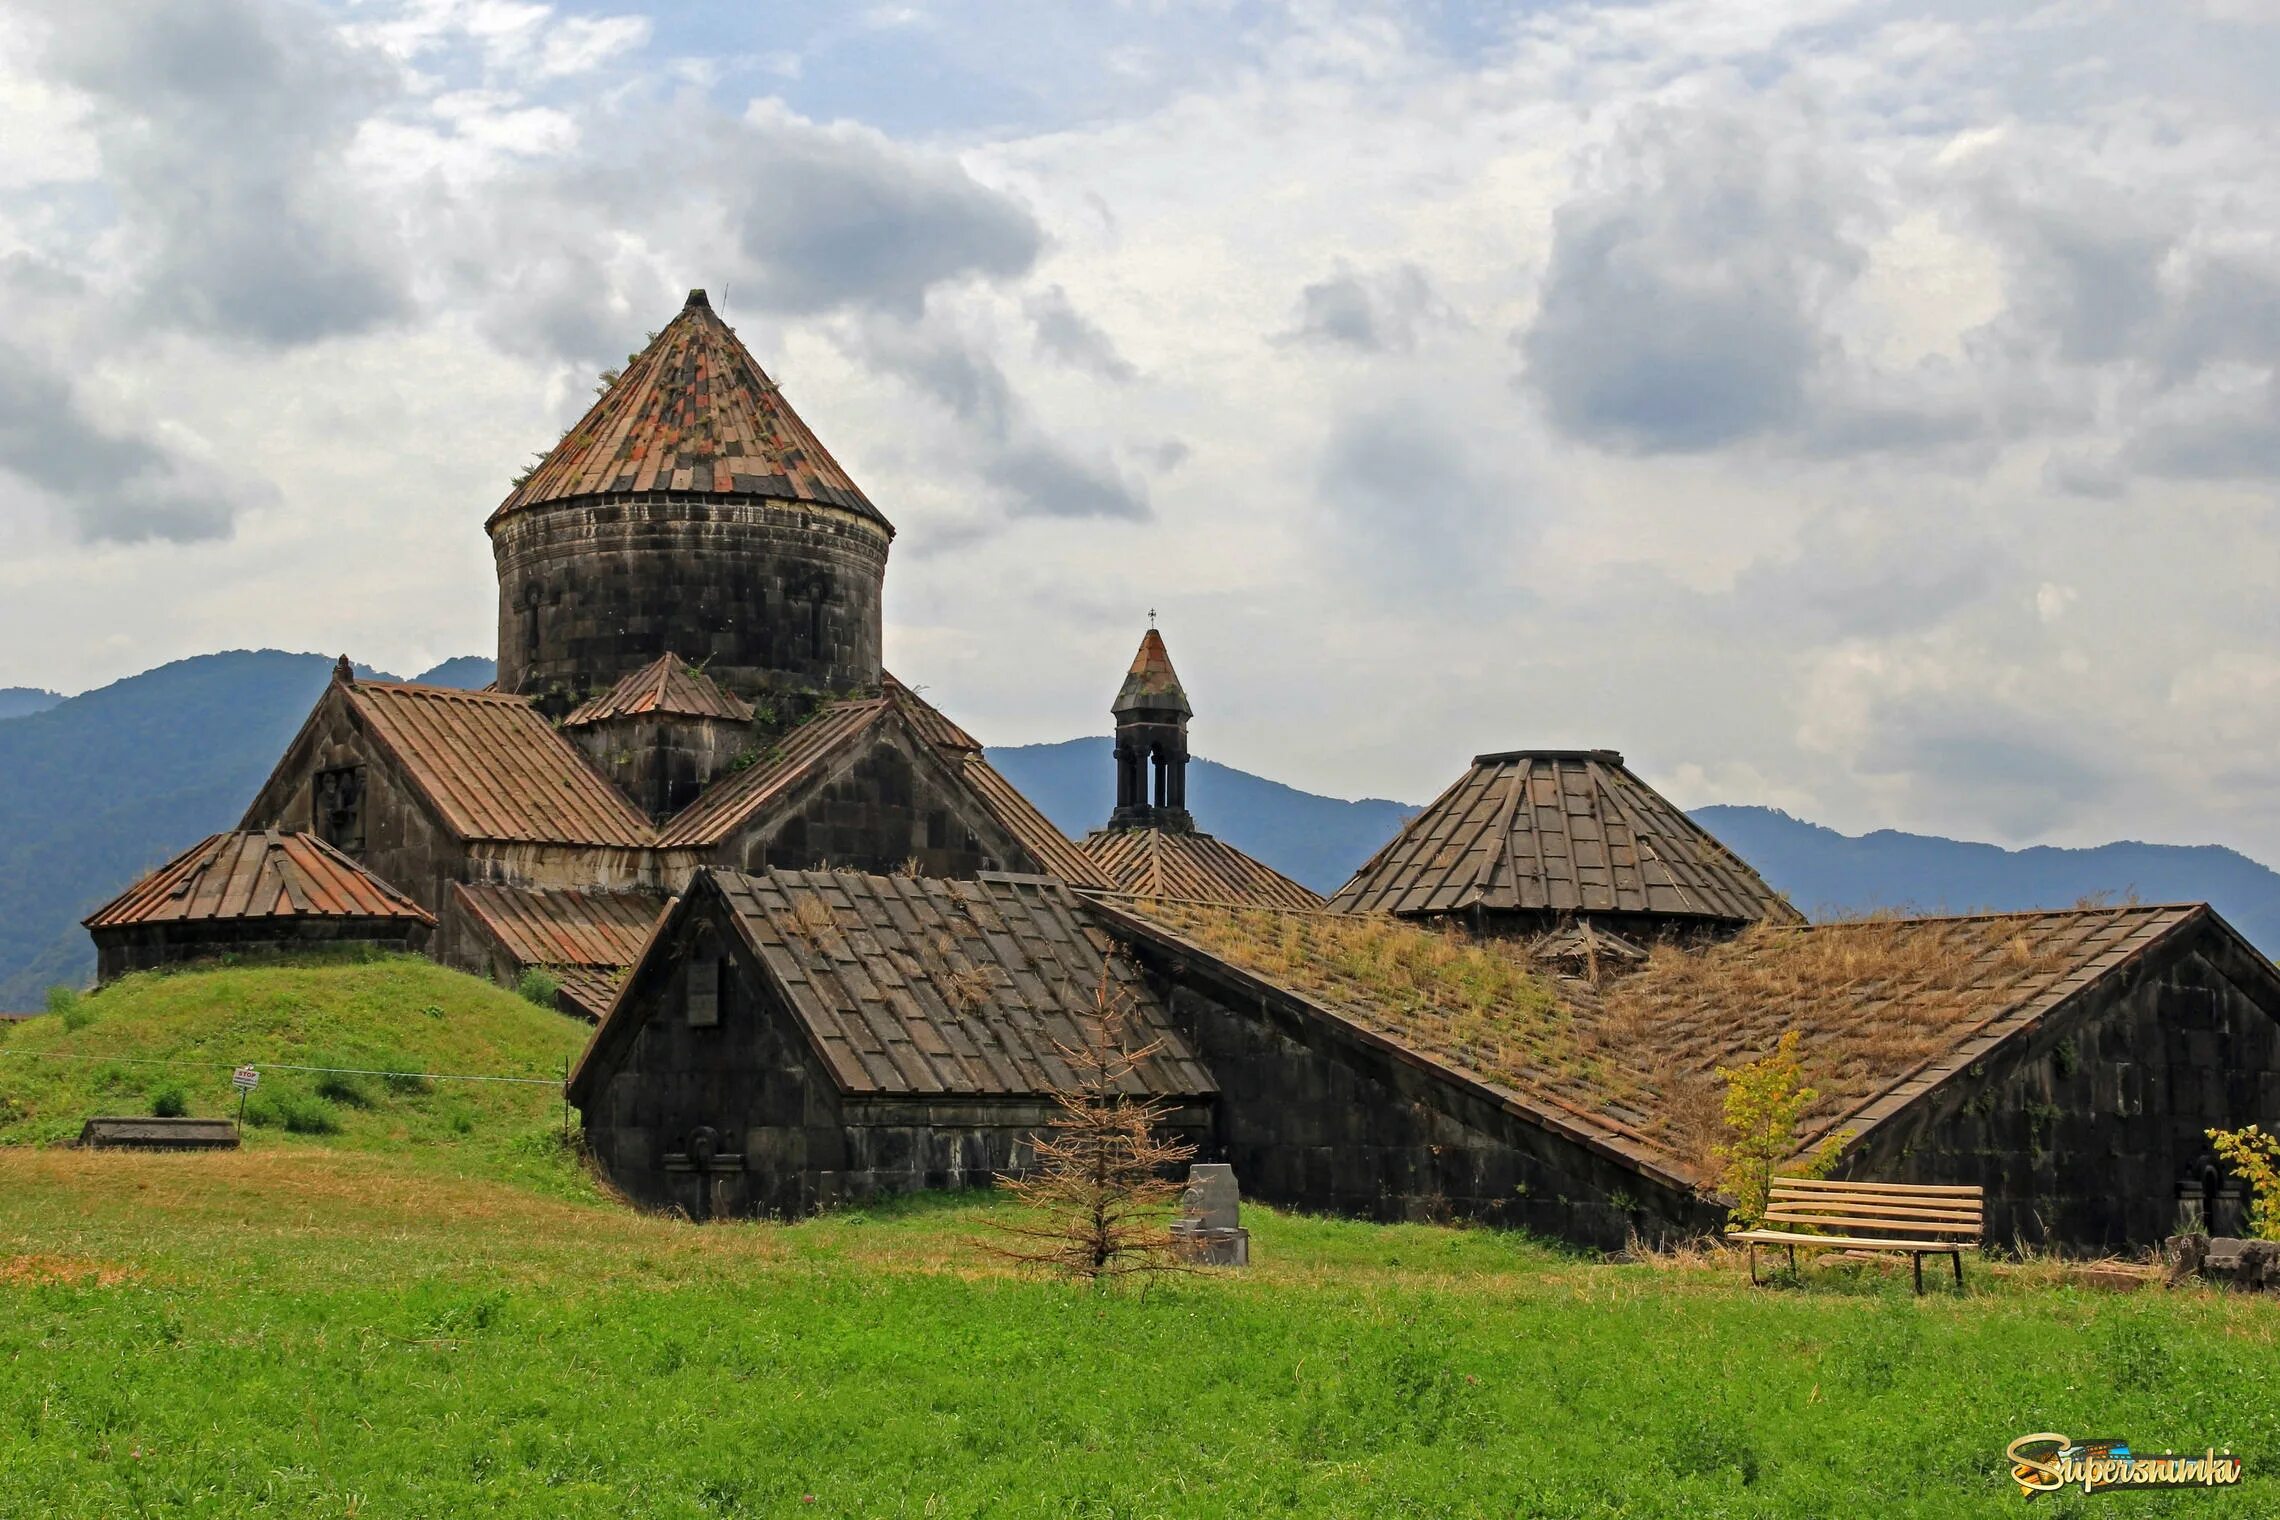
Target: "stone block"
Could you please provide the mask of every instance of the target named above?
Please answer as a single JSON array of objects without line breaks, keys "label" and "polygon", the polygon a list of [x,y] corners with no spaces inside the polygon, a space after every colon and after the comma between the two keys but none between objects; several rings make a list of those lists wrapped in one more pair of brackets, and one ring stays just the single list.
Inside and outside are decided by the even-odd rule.
[{"label": "stone block", "polygon": [[1188,1184],[1182,1198],[1182,1212],[1186,1219],[1205,1229],[1234,1229],[1240,1226],[1240,1195],[1233,1167],[1223,1163],[1199,1163],[1190,1166]]},{"label": "stone block", "polygon": [[1175,1255],[1192,1264],[1237,1267],[1247,1267],[1249,1263],[1248,1231],[1239,1227],[1211,1227],[1190,1218],[1174,1221],[1172,1228]]}]

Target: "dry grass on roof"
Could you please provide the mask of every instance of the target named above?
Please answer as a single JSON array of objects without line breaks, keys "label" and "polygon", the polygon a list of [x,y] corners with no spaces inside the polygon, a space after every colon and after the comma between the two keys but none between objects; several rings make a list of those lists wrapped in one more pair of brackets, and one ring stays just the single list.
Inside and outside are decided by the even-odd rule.
[{"label": "dry grass on roof", "polygon": [[1651,1076],[1592,1038],[1551,982],[1513,948],[1378,915],[1320,914],[1214,906],[1159,900],[1130,906],[1240,967],[1334,1008],[1354,1022],[1449,1059],[1492,1081],[1638,1129],[1642,1112],[1660,1105],[1650,1090]]},{"label": "dry grass on roof", "polygon": [[[1754,925],[1729,942],[1696,952],[1658,945],[1644,966],[1598,988],[1587,1037],[1604,1048],[1652,1050],[1667,1065],[1673,1087],[1715,1091],[1715,1070],[1762,1056],[1791,1028],[1800,1031],[1807,1083],[1820,1093],[1803,1124],[1808,1135],[1822,1131],[1865,1099],[1956,1044],[1972,1030],[2041,991],[2078,959],[2063,916],[1929,920],[1872,916],[1813,927]],[[1694,1149],[1703,1135],[1665,1134],[1674,1151]]]}]

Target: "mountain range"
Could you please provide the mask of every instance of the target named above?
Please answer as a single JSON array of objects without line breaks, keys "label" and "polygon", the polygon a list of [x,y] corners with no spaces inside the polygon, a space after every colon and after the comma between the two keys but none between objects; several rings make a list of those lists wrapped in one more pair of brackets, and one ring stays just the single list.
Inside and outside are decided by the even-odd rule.
[{"label": "mountain range", "polygon": [[[92,946],[77,920],[145,871],[210,833],[233,827],[331,677],[333,657],[265,650],[227,652],[184,659],[0,722],[0,1009],[36,1007],[48,984],[84,982],[93,972]],[[456,660],[434,673],[473,686],[490,681],[490,661],[479,660],[480,676]]]},{"label": "mountain range", "polygon": [[[83,982],[92,972],[92,949],[77,920],[140,874],[207,834],[233,826],[331,676],[331,657],[266,650],[194,656],[68,699],[34,688],[0,688],[0,1009],[36,1007],[49,984]],[[2092,895],[2208,901],[2269,954],[2280,947],[2280,874],[2225,847],[2119,843],[2083,849],[2007,848],[1889,830],[1851,837],[1768,808],[1712,805],[1692,815],[1815,917],[1884,907],[1945,911],[2063,906]],[[1418,808],[1392,800],[1327,798],[1199,757],[1190,767],[1188,800],[1200,826],[1320,892],[1331,893]],[[1079,839],[1107,819],[1114,791],[1109,739],[993,748],[991,760],[1064,831]],[[415,677],[429,684],[478,687],[492,679],[491,660],[466,655]]]}]

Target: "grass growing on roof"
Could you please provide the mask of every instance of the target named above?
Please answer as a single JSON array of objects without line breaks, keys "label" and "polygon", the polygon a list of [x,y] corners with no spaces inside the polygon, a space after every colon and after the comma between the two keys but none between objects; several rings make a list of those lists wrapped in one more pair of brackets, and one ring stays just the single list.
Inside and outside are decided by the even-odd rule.
[{"label": "grass growing on roof", "polygon": [[1335,1008],[1357,1022],[1443,1054],[1495,1081],[1521,1089],[1594,1093],[1620,1101],[1637,1099],[1641,1090],[1631,1071],[1592,1043],[1550,983],[1512,947],[1377,915],[1281,912],[1151,900],[1130,905],[1235,964]]},{"label": "grass growing on roof", "polygon": [[1766,1055],[1788,1031],[1799,1032],[1805,1080],[1818,1094],[1798,1129],[1800,1144],[1816,1140],[1859,1101],[1951,1045],[1967,1030],[2007,1009],[2068,964],[2070,958],[2048,918],[1917,920],[1872,915],[1805,928],[1756,924],[1726,943],[1696,951],[1657,944],[1643,968],[1606,982],[1599,990],[1591,1037],[1605,1047],[1653,1050],[1660,1065],[1655,1084],[1669,1098],[1660,1113],[1666,1144],[1699,1163],[1714,1136],[1702,1113],[1715,1105],[1714,1069]]},{"label": "grass growing on roof", "polygon": [[[0,1146],[50,1144],[74,1139],[88,1116],[174,1110],[198,1117],[235,1117],[239,1106],[230,1071],[247,1062],[263,1069],[260,1084],[246,1105],[248,1146],[313,1143],[417,1155],[437,1163],[532,1179],[582,1195],[592,1188],[560,1146],[562,1062],[582,1048],[589,1027],[480,980],[410,955],[209,967],[133,975],[75,1001],[67,1012],[21,1022],[0,1045]],[[541,1084],[431,1080],[426,1072],[522,1077]],[[355,1068],[331,1073],[286,1070],[290,1066]]]}]

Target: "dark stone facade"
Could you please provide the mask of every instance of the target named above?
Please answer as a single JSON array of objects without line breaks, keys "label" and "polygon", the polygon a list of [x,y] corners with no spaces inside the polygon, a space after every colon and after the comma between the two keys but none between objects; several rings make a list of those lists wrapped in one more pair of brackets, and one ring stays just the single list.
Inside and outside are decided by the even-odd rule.
[{"label": "dark stone facade", "polygon": [[[691,911],[667,931],[669,938],[637,968],[627,1002],[611,1016],[641,1021],[629,1049],[578,1098],[588,1143],[611,1182],[638,1203],[699,1218],[802,1215],[831,1204],[909,1191],[983,1186],[1028,1162],[1032,1137],[1049,1126],[1055,1105],[1038,1099],[979,1099],[952,1095],[851,1097],[840,1092],[732,929],[711,914]],[[1206,1108],[1196,1105],[1174,1121],[1193,1135],[1208,1125]],[[718,976],[692,1011],[691,980]]]},{"label": "dark stone facade", "polygon": [[2029,1245],[2094,1253],[2153,1245],[2191,1221],[2222,1232],[2239,1226],[2240,1193],[2210,1149],[2205,1130],[2280,1120],[2280,1007],[2271,966],[2229,931],[2207,922],[2199,931],[2108,974],[2083,997],[1865,1133],[1838,1175],[1882,1181],[1983,1186],[1986,1192],[1986,1239],[1996,1246]]},{"label": "dark stone facade", "polygon": [[715,718],[670,715],[642,715],[607,719],[563,730],[601,773],[654,822],[661,822],[688,806],[713,781],[730,770],[757,742],[751,725]]},{"label": "dark stone facade", "polygon": [[[246,812],[241,827],[311,832],[349,854],[364,868],[407,895],[441,920],[445,915],[452,881],[471,879],[468,848],[444,827],[388,754],[357,723],[339,685],[328,689]],[[321,778],[345,772],[356,773],[357,814],[352,824],[328,814],[319,802],[334,800],[340,789],[335,782],[320,799]],[[336,836],[345,832],[353,835],[353,845]]]},{"label": "dark stone facade", "polygon": [[875,686],[881,680],[882,588],[890,534],[883,525],[844,509],[755,498],[650,492],[550,503],[512,513],[491,525],[499,584],[498,689],[532,697],[555,718],[668,650],[700,666],[724,687],[747,697],[768,690],[841,692]]},{"label": "dark stone facade", "polygon": [[720,849],[708,853],[703,863],[747,870],[828,868],[966,879],[985,871],[1042,872],[1045,868],[987,812],[931,748],[899,725],[882,727],[849,763],[770,809]]},{"label": "dark stone facade", "polygon": [[98,956],[98,986],[130,973],[225,957],[283,956],[355,950],[396,953],[422,953],[431,939],[429,927],[412,919],[327,918],[238,919],[142,924],[91,929]]},{"label": "dark stone facade", "polygon": [[1526,1114],[1471,1083],[1202,959],[1142,938],[1126,937],[1127,948],[1160,984],[1174,1020],[1221,1087],[1206,1158],[1232,1163],[1245,1196],[1283,1207],[1385,1221],[1462,1219],[1608,1249],[1621,1249],[1633,1235],[1648,1242],[1698,1237],[1718,1230],[1725,1213],[1674,1179],[1662,1179]]}]

